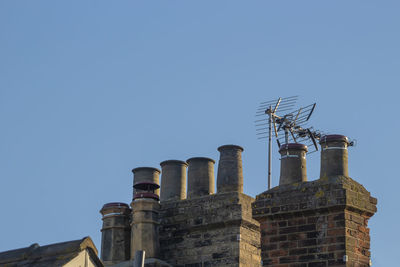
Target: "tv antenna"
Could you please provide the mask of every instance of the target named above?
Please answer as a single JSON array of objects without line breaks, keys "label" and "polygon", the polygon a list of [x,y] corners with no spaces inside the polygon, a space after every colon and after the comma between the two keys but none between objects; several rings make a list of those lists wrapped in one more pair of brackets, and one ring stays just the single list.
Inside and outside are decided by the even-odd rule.
[{"label": "tv antenna", "polygon": [[[255,121],[257,129],[256,128],[258,139],[262,139],[268,137],[268,189],[272,188],[271,187],[271,156],[272,130],[272,124],[274,127],[274,132],[277,134],[275,119],[276,116],[282,115],[282,112],[286,112],[292,110],[297,100],[298,96],[290,96],[292,97],[280,98],[277,99],[260,103],[259,107],[257,108],[256,117],[268,115],[268,118],[259,119]],[[268,130],[266,127],[268,124]]]},{"label": "tv antenna", "polygon": [[[314,103],[291,112],[284,115],[280,117],[276,116],[274,123],[278,125],[277,129],[275,132],[276,140],[279,147],[281,146],[281,143],[287,144],[290,143],[296,143],[300,142],[310,147],[314,147],[315,150],[310,150],[309,153],[313,152],[318,151],[318,147],[316,141],[321,138],[321,132],[313,130],[313,127],[306,127],[305,125],[310,118],[315,108],[316,103]],[[279,135],[279,131],[283,131],[283,134]]]},{"label": "tv antenna", "polygon": [[[310,150],[309,153],[317,151],[318,148],[316,140],[320,140],[321,134],[319,131],[314,131],[312,127],[307,128],[305,125],[310,118],[315,108],[316,103],[294,110],[293,109],[299,96],[290,96],[292,97],[281,98],[261,103],[257,110],[256,116],[263,116],[268,115],[267,118],[256,120],[257,133],[258,139],[268,138],[268,189],[271,189],[271,152],[272,136],[275,136],[279,148],[283,142],[285,144],[302,142],[309,146],[313,146],[316,150]],[[274,135],[272,132],[272,126],[274,129]]]}]

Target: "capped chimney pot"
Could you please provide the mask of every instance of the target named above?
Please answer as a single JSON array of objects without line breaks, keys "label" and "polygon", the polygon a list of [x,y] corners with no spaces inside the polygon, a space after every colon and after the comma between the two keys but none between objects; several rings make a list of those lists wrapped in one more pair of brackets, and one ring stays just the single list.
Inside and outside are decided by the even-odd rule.
[{"label": "capped chimney pot", "polygon": [[306,156],[308,150],[306,145],[297,143],[288,143],[290,144],[285,144],[280,147],[279,151],[281,155],[281,165],[280,178],[279,185],[289,184],[303,182],[307,181]]},{"label": "capped chimney pot", "polygon": [[116,264],[123,261],[129,260],[130,256],[130,218],[131,210],[127,204],[118,202],[114,202],[105,204],[100,211],[102,215],[103,225],[101,230],[102,234],[101,243],[101,258],[104,263],[109,264]]},{"label": "capped chimney pot", "polygon": [[160,163],[161,169],[162,169],[161,176],[161,192],[160,199],[161,201],[172,200],[181,200],[186,198],[186,169],[188,165],[186,162],[178,160],[168,160]]},{"label": "capped chimney pot", "polygon": [[[150,167],[137,167],[139,168],[134,168],[132,171],[134,176],[133,181],[134,185],[140,182],[151,182],[157,184],[159,184],[159,180],[160,170],[156,168]],[[133,197],[137,192],[141,192],[141,190],[139,189],[133,189]],[[158,188],[154,193],[158,195],[160,194],[160,190]]]},{"label": "capped chimney pot", "polygon": [[188,166],[188,187],[187,198],[191,198],[203,196],[213,194],[215,185],[214,171],[214,167],[215,161],[212,159],[204,157],[195,157],[187,160]]},{"label": "capped chimney pot", "polygon": [[347,149],[349,142],[347,137],[343,135],[334,134],[332,135],[326,135],[320,138],[321,152],[321,161],[320,178],[335,176],[349,176],[348,171],[348,149]]},{"label": "capped chimney pot", "polygon": [[230,192],[236,192],[243,193],[243,174],[241,153],[243,152],[243,148],[239,146],[235,145],[226,145],[218,147],[218,151],[220,152],[220,157],[218,165],[217,184],[217,193]]}]

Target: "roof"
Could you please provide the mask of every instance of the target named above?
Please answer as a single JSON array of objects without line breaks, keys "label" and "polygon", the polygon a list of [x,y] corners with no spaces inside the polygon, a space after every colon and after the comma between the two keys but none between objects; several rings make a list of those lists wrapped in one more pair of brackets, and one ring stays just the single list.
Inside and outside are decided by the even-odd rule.
[{"label": "roof", "polygon": [[103,265],[97,256],[98,252],[93,242],[90,237],[85,237],[83,239],[41,246],[36,243],[28,247],[2,252],[0,252],[0,266],[4,267],[29,266],[35,267],[54,266],[62,266],[78,256],[78,254],[84,250],[88,251],[91,259],[99,266],[103,266]]}]

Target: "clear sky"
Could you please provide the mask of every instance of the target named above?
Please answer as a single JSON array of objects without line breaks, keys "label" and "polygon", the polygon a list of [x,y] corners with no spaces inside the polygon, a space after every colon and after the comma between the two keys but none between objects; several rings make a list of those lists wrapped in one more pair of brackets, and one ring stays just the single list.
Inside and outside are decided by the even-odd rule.
[{"label": "clear sky", "polygon": [[[196,155],[218,159],[217,146],[235,143],[244,147],[245,193],[254,196],[266,189],[267,145],[255,137],[254,114],[259,102],[282,96],[300,95],[299,104],[318,103],[310,124],[326,132],[344,134],[357,140],[357,146],[349,149],[349,171],[351,177],[364,185],[378,200],[378,212],[370,221],[373,266],[395,266],[398,262],[400,231],[398,161],[400,62],[399,1],[107,1],[4,1],[0,2],[0,209],[0,251],[27,246],[33,243],[45,244],[76,239],[90,235],[100,250],[101,207],[104,203],[118,201],[130,203],[132,196],[132,168],[142,166],[158,167],[161,161],[169,159],[185,160]],[[319,177],[319,153],[308,155],[308,178],[313,181]],[[274,146],[273,185],[277,185],[279,174],[279,156]]]}]

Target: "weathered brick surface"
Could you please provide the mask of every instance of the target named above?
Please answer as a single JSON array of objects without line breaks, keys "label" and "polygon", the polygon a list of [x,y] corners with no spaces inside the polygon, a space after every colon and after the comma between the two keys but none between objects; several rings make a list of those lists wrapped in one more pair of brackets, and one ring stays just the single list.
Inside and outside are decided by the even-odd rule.
[{"label": "weathered brick surface", "polygon": [[[261,245],[263,266],[347,266],[368,266],[370,257],[369,246],[369,230],[367,226],[368,219],[376,212],[376,201],[364,187],[348,177],[339,176],[313,181],[276,187],[257,196],[253,206],[253,217],[260,222],[261,234]],[[343,261],[344,254],[348,256],[348,262]]]},{"label": "weathered brick surface", "polygon": [[251,208],[251,204],[254,199],[246,195],[239,193],[220,193],[212,195],[179,201],[161,202],[160,219],[161,217],[160,236],[161,258],[175,266],[195,267],[200,266],[260,266],[260,234],[259,223],[252,218]]},{"label": "weathered brick surface", "polygon": [[345,211],[346,231],[346,252],[351,260],[352,263],[356,266],[369,266],[370,254],[370,238],[368,226],[368,221],[369,217],[364,214],[360,214],[355,212],[349,211]]}]

